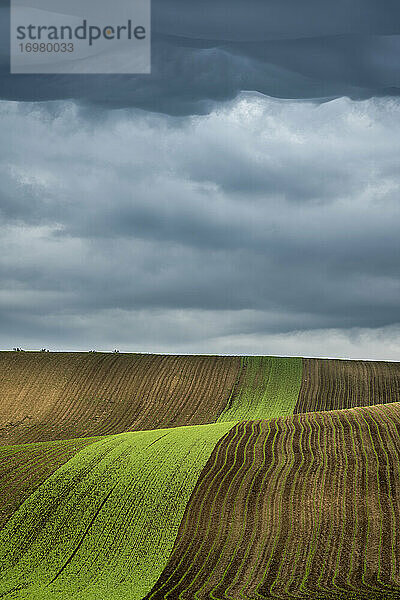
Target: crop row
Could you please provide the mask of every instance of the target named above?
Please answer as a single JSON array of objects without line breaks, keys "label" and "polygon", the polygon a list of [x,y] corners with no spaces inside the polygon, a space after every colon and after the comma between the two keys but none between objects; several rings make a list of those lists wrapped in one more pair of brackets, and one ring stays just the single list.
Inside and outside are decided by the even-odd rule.
[{"label": "crop row", "polygon": [[151,589],[168,560],[187,504],[200,474],[218,440],[227,434],[232,425],[228,423],[128,433],[108,436],[87,446],[54,473],[28,498],[11,518],[0,533],[0,560],[2,567],[0,582],[0,596],[5,597],[47,600],[54,599],[98,598],[140,600]]},{"label": "crop row", "polygon": [[371,407],[296,415],[291,417],[237,424],[216,446],[198,482],[187,507],[170,560],[146,600],[247,599],[259,598],[378,599],[400,597],[400,532],[397,525],[400,521],[400,411],[398,403]]},{"label": "crop row", "polygon": [[298,400],[294,412],[299,413],[314,411],[336,410],[347,408],[396,402],[400,401],[400,363],[345,360],[303,359],[303,377]]},{"label": "crop row", "polygon": [[73,440],[66,440],[51,442],[44,442],[0,447],[0,529],[24,501],[58,468],[69,460],[84,447],[96,441],[99,438],[81,438]]},{"label": "crop row", "polygon": [[217,421],[234,421],[264,419],[292,414],[297,401],[302,379],[302,358],[281,358],[264,356],[242,357],[242,373],[238,384],[227,406]]}]

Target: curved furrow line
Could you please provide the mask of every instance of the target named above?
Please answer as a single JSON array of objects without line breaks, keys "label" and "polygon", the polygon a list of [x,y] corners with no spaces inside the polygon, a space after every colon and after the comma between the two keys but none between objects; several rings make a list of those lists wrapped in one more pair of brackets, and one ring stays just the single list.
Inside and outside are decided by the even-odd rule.
[{"label": "curved furrow line", "polygon": [[200,525],[202,509],[205,503],[206,496],[211,488],[218,472],[226,467],[229,447],[234,441],[239,429],[239,423],[232,427],[220,440],[214,449],[204,469],[190,500],[190,506],[193,507],[198,516],[197,521],[190,518],[190,512],[186,509],[184,517],[180,526],[180,530],[175,545],[177,550],[181,547],[185,546],[186,536],[192,536],[197,532]]},{"label": "curved furrow line", "polygon": [[[252,454],[251,463],[245,455],[244,460],[231,482],[234,489],[234,478],[239,478],[238,485],[234,494],[227,492],[227,496],[230,495],[230,501],[232,506],[231,513],[232,520],[240,524],[240,519],[243,514],[243,525],[242,530],[239,535],[239,539],[242,539],[242,535],[245,529],[249,507],[249,500],[255,479],[260,469],[253,470],[257,464],[261,464],[258,455],[261,448],[259,444],[260,439],[265,436],[261,422],[253,422],[251,433],[246,444],[245,454],[249,451]],[[218,569],[220,561],[229,546],[237,548],[239,543],[235,538],[237,537],[237,531],[232,528],[226,528],[226,534],[224,535],[220,524],[212,546],[210,548],[207,559],[208,561],[212,555],[219,537],[222,542],[222,547],[215,552],[216,562],[215,560],[208,570],[208,576],[205,580],[202,586],[195,594],[195,598],[206,588],[210,589],[209,593],[210,599],[214,598],[218,591],[211,581],[215,573],[217,574],[216,581],[218,587],[235,559],[236,552],[234,552],[228,564],[222,565],[219,574]],[[245,476],[240,479],[240,468],[246,469]],[[226,510],[225,506],[222,510]]]},{"label": "curved furrow line", "polygon": [[[249,588],[255,580],[255,570],[259,562],[253,560],[253,564],[249,570],[248,566],[251,561],[247,560],[257,552],[259,557],[262,551],[259,547],[259,538],[265,539],[266,530],[268,526],[268,502],[267,485],[268,477],[277,464],[277,458],[276,443],[280,432],[278,427],[276,421],[268,421],[268,429],[272,433],[265,437],[263,445],[263,459],[264,471],[255,503],[256,507],[255,517],[253,527],[251,521],[249,524],[249,530],[250,537],[247,543],[243,542],[245,545],[242,562],[242,569],[237,571],[233,578],[232,582],[227,588],[226,592],[237,590],[240,598],[244,597],[244,590]],[[240,580],[241,573],[243,574]]]},{"label": "curved furrow line", "polygon": [[[145,420],[148,415],[148,405],[146,403],[151,395],[151,391],[161,387],[161,383],[159,380],[164,370],[164,365],[166,357],[160,357],[148,356],[150,357],[142,356],[137,359],[137,368],[134,372],[130,371],[132,378],[132,389],[130,397],[115,397],[115,401],[112,411],[111,419],[105,419],[102,425],[103,432],[112,433],[121,433],[126,429],[130,429],[132,421],[142,419],[145,423]],[[145,425],[142,429],[146,429]]]},{"label": "curved furrow line", "polygon": [[[236,463],[236,470],[231,478],[222,503],[222,511],[229,511],[232,521],[236,523],[235,515],[238,511],[240,500],[240,492],[246,479],[246,474],[255,464],[254,460],[255,448],[262,432],[259,422],[250,422],[250,428],[247,426],[247,436],[246,443],[244,447],[243,460]],[[190,584],[182,593],[187,593],[192,586],[196,584],[196,580],[200,577],[200,582],[197,589],[194,594],[194,600],[206,589],[208,590],[210,581],[219,564],[220,559],[224,556],[224,551],[231,540],[232,534],[236,533],[228,528],[226,523],[220,520],[212,533],[212,540],[207,546],[208,552],[201,564]],[[209,592],[210,599],[214,597],[212,591]],[[249,458],[252,454],[253,459]]]},{"label": "curved furrow line", "polygon": [[[321,427],[319,414],[315,414],[315,423],[318,431],[317,438],[317,448],[320,449],[320,456],[316,458],[318,463],[318,467],[315,473],[315,485],[312,495],[314,503],[314,511],[316,514],[316,520],[313,529],[313,533],[311,538],[310,547],[304,569],[304,573],[298,591],[308,593],[307,581],[312,570],[315,554],[317,553],[322,523],[322,514],[324,502],[324,494],[326,487],[326,480],[328,467],[327,452],[327,429]],[[324,439],[324,444],[321,443],[321,433]],[[317,573],[320,571],[317,568]],[[323,425],[323,419],[321,419]]]},{"label": "curved furrow line", "polygon": [[298,470],[300,458],[296,461],[296,457],[293,448],[294,440],[298,444],[299,431],[294,420],[290,420],[287,425],[289,431],[287,436],[288,446],[286,453],[286,465],[280,476],[279,496],[274,503],[278,507],[278,511],[274,536],[274,540],[264,569],[265,571],[261,584],[257,587],[257,592],[261,594],[267,593],[272,594],[277,583],[279,575],[281,559],[287,542],[288,535],[290,528],[290,520],[286,518],[288,515],[283,513],[283,500],[287,497],[291,497],[294,484],[293,478]]},{"label": "curved furrow line", "polygon": [[301,384],[302,372],[302,359],[290,358],[282,358],[258,356],[251,357],[245,357],[245,368],[240,386],[226,408],[218,418],[218,422],[241,420],[253,420],[277,417],[292,414],[297,401]]},{"label": "curved furrow line", "polygon": [[[255,357],[227,360],[217,357],[132,357],[102,354],[73,357],[65,382],[56,359],[36,356],[16,358],[23,377],[18,392],[24,403],[13,415],[26,419],[28,399],[32,395],[32,425],[15,423],[14,438],[8,433],[6,440],[53,436],[52,412],[62,420],[56,435],[68,435],[71,431],[104,432],[149,426],[153,430],[88,439],[90,445],[79,453],[80,465],[72,458],[45,481],[18,509],[0,534],[8,578],[0,577],[0,596],[18,599],[73,600],[81,596],[86,600],[236,600],[294,599],[301,600],[379,600],[400,598],[400,535],[397,529],[400,517],[400,404],[389,403],[400,398],[400,365],[357,361],[296,360]],[[67,439],[63,447],[50,444],[39,449],[24,446],[0,448],[0,475],[12,496],[26,493],[61,460],[81,442]],[[218,418],[218,424],[176,428],[176,424]],[[49,402],[38,397],[41,383],[49,390]],[[52,368],[58,375],[52,390]],[[38,371],[31,378],[26,366]],[[161,422],[170,429],[154,429]],[[303,365],[301,381],[298,365]]]},{"label": "curved furrow line", "polygon": [[199,573],[203,571],[203,567],[205,562],[210,555],[208,551],[209,544],[214,538],[214,532],[216,524],[219,528],[219,521],[216,521],[211,518],[215,506],[220,497],[228,499],[228,495],[232,485],[231,476],[235,471],[236,464],[242,465],[245,458],[249,435],[247,428],[249,424],[245,423],[242,426],[242,433],[236,444],[233,444],[234,452],[234,458],[230,463],[226,463],[227,469],[218,486],[213,494],[214,497],[209,512],[202,530],[202,540],[200,544],[196,546],[196,551],[193,558],[187,569],[181,576],[177,584],[166,593],[166,598],[179,587],[179,593],[177,597],[181,600],[183,596],[193,585],[198,578]]},{"label": "curved furrow line", "polygon": [[[395,444],[389,428],[391,419],[382,419],[380,411],[373,412],[366,407],[363,411],[367,417],[378,456],[376,470],[377,487],[381,492],[379,499],[380,503],[383,507],[380,512],[382,533],[379,540],[380,564],[381,568],[378,574],[377,581],[382,587],[390,589],[398,583],[398,576],[396,582],[396,565],[397,561],[396,552],[396,533],[400,507],[396,499],[399,495],[399,451]],[[385,560],[381,557],[390,555],[390,560]],[[382,569],[385,575],[382,580]],[[382,435],[384,429],[387,435]],[[397,478],[395,474],[397,470]]]},{"label": "curved furrow line", "polygon": [[63,464],[69,460],[83,448],[99,440],[96,438],[84,438],[59,442],[30,444],[27,448],[19,446],[17,451],[10,456],[7,463],[3,463],[0,473],[0,485],[2,492],[0,499],[0,529],[19,507],[35,490],[48,477]]},{"label": "curved furrow line", "polygon": [[[296,422],[307,431],[307,435],[302,437],[303,448],[300,454],[305,457],[305,462],[306,473],[313,481],[313,474],[315,471],[315,460],[313,448],[314,447],[315,431],[312,424],[313,418],[310,414],[296,416]],[[294,514],[299,503],[301,507],[310,504],[309,491],[312,486],[308,480],[303,477],[301,483],[299,496],[295,500],[295,505],[291,508]],[[301,532],[309,532],[312,528],[313,514],[308,510],[297,510],[297,517]],[[307,557],[307,543],[297,548],[299,556],[297,560],[303,564]],[[290,577],[298,579],[297,564],[293,562],[293,570]],[[296,522],[293,519],[293,524]]]},{"label": "curved furrow line", "polygon": [[[189,423],[191,420],[201,405],[202,398],[196,392],[196,382],[202,381],[205,389],[213,389],[218,396],[219,388],[213,384],[216,374],[218,362],[214,357],[209,359],[199,362],[193,375],[189,375],[189,385],[185,390],[184,396],[177,402],[175,397],[171,394],[171,408],[172,416],[171,420],[175,423],[181,412],[185,414]],[[189,370],[186,364],[185,373]]]},{"label": "curved furrow line", "polygon": [[[260,437],[257,441],[257,445],[263,439],[261,448],[262,456],[260,460],[259,466],[256,470],[251,480],[245,502],[243,524],[241,528],[238,541],[236,543],[235,548],[223,572],[217,587],[213,587],[210,594],[218,595],[224,592],[226,598],[231,597],[227,595],[234,587],[239,577],[243,577],[243,572],[247,562],[247,558],[254,542],[254,535],[262,531],[262,527],[256,527],[259,517],[260,495],[263,488],[266,476],[271,469],[274,459],[273,459],[267,469],[266,445],[273,435],[272,450],[275,442],[278,431],[271,426],[271,422],[267,421],[265,433],[263,430],[263,422],[260,423]],[[245,539],[249,539],[245,552],[239,557],[239,549]],[[257,465],[256,446],[254,447],[253,466]]]},{"label": "curved furrow line", "polygon": [[[398,405],[346,409],[333,412],[310,413],[239,426],[242,436],[233,436],[225,454],[226,467],[213,480],[212,494],[206,496],[201,477],[198,484],[203,486],[201,494],[194,492],[186,510],[189,523],[185,541],[179,534],[167,567],[146,599],[161,600],[254,600],[258,599],[373,600],[394,599],[400,596],[397,571],[398,557],[396,519],[400,506],[399,452],[400,448],[400,417]],[[190,529],[190,521],[197,522],[196,528]],[[198,518],[199,506],[204,514]],[[355,402],[349,395],[349,404]]]},{"label": "curved furrow line", "polygon": [[[291,459],[293,463],[292,470],[292,478],[289,474],[289,483],[292,481],[288,498],[288,506],[286,530],[286,535],[283,535],[283,548],[280,553],[279,564],[277,568],[275,577],[269,589],[269,593],[272,594],[274,589],[278,589],[282,588],[284,594],[290,595],[290,586],[292,578],[295,575],[290,567],[298,561],[300,548],[293,538],[295,521],[298,516],[296,513],[296,498],[302,491],[301,473],[305,459],[305,455],[302,447],[303,445],[304,429],[301,419],[294,419],[295,433],[292,444],[293,449]],[[290,561],[286,559],[293,549],[296,559]]]},{"label": "curved furrow line", "polygon": [[[377,487],[379,491],[380,519],[380,532],[378,552],[379,570],[377,576],[377,583],[386,587],[386,581],[391,581],[395,566],[395,557],[394,550],[395,540],[396,518],[395,510],[393,500],[393,493],[395,483],[392,472],[392,467],[389,455],[391,442],[390,434],[385,423],[379,423],[378,419],[374,418],[373,413],[369,410],[363,409],[370,432],[376,458],[376,473]],[[390,567],[388,570],[386,562],[382,560],[382,554],[386,555],[386,548],[390,548]],[[386,436],[381,433],[381,426],[386,430]],[[384,515],[390,515],[390,521],[384,519]],[[384,579],[381,578],[381,569],[383,569],[384,575]]]},{"label": "curved furrow line", "polygon": [[[165,410],[165,405],[160,404],[160,397],[165,401],[169,396],[169,392],[171,384],[167,375],[169,371],[169,361],[168,357],[164,357],[163,363],[157,368],[156,360],[154,364],[154,376],[149,372],[146,379],[143,383],[142,391],[139,389],[140,406],[134,422],[132,419],[131,427],[134,429],[145,429],[152,411],[153,403],[165,418],[166,415],[168,421],[168,410]],[[181,374],[182,366],[179,357],[172,357],[172,366],[171,370],[172,378],[176,377]]]},{"label": "curved furrow line", "polygon": [[285,559],[288,553],[287,545],[285,548],[285,553],[282,558],[281,565],[285,560],[286,582],[284,586],[283,593],[289,596],[291,595],[291,587],[296,575],[297,566],[300,559],[301,547],[294,539],[295,517],[295,499],[296,497],[300,498],[300,504],[303,505],[303,499],[304,487],[301,476],[303,467],[306,462],[306,454],[303,448],[305,433],[306,429],[304,425],[307,421],[307,418],[299,418],[297,422],[298,422],[300,429],[298,448],[298,451],[300,455],[300,460],[298,464],[298,468],[295,475],[296,481],[296,486],[300,488],[298,494],[296,494],[296,488],[293,486],[293,494],[289,501],[289,513],[290,529],[289,533],[290,541],[296,545],[296,548],[294,554],[294,559],[290,561]]},{"label": "curved furrow line", "polygon": [[[393,496],[393,504],[396,517],[395,520],[396,523],[400,522],[400,508],[399,503],[395,501],[400,495],[400,427],[400,416],[397,405],[391,404],[384,408],[387,409],[386,414],[382,414],[383,407],[378,407],[380,416],[388,434],[388,450],[390,447],[391,469],[390,467],[391,481],[391,487],[394,491]],[[393,546],[395,554],[395,567],[393,577],[397,574],[397,579],[396,583],[400,583],[400,574],[399,570],[400,562],[400,537],[397,533],[397,527],[394,528],[394,539]]]},{"label": "curved furrow line", "polygon": [[[100,377],[103,382],[102,374],[106,370],[102,368],[107,359],[107,355],[102,355],[92,354],[89,361],[80,363],[82,366],[75,371],[75,376],[70,387],[68,386],[69,395],[66,397],[62,395],[55,406],[51,408],[52,419],[48,423],[71,422],[76,415],[80,416],[82,410],[83,400],[82,395],[87,396],[87,388],[93,387],[93,381]],[[86,416],[90,418],[90,413]]]},{"label": "curved furrow line", "polygon": [[270,566],[274,558],[274,550],[278,542],[282,524],[282,495],[281,491],[286,485],[288,476],[293,464],[293,458],[290,451],[291,437],[294,436],[294,429],[286,419],[279,419],[279,425],[281,441],[280,450],[278,446],[279,459],[276,470],[272,475],[271,479],[267,483],[264,506],[266,511],[266,517],[268,521],[268,527],[265,531],[262,537],[262,543],[259,547],[258,557],[260,562],[257,566],[257,574],[256,579],[251,583],[255,585],[254,592],[257,596],[260,592],[260,589],[263,584],[264,580],[270,573]]},{"label": "curved furrow line", "polygon": [[[324,491],[324,501],[328,507],[333,504],[333,508],[326,510],[325,522],[328,521],[329,531],[328,538],[324,540],[324,544],[321,544],[320,553],[314,560],[320,567],[320,572],[316,580],[315,586],[311,591],[319,591],[324,593],[328,593],[327,583],[332,573],[331,567],[335,560],[335,549],[340,561],[340,547],[338,548],[333,544],[334,536],[334,529],[341,520],[340,508],[342,499],[345,495],[345,487],[346,477],[341,477],[341,470],[342,466],[345,462],[342,443],[339,436],[342,434],[342,430],[338,431],[337,423],[334,419],[334,415],[326,413],[326,417],[329,423],[327,434],[331,432],[331,439],[329,443],[327,440],[324,449],[325,455],[328,456],[328,448],[333,448],[334,454],[328,474],[326,489]],[[332,489],[331,496],[328,492]]]},{"label": "curved furrow line", "polygon": [[[142,357],[132,381],[132,389],[130,397],[120,398],[115,405],[112,418],[113,426],[109,426],[107,420],[103,423],[108,433],[115,432],[122,432],[125,430],[152,428],[151,423],[147,428],[147,424],[151,411],[152,403],[156,402],[165,381],[165,376],[167,357],[148,357]],[[176,362],[175,357],[171,357],[174,365]],[[160,415],[158,413],[156,423],[158,424]]]},{"label": "curved furrow line", "polygon": [[[388,434],[391,462],[392,466],[390,472],[393,477],[391,484],[392,490],[394,490],[392,497],[395,517],[395,524],[400,523],[400,506],[398,502],[396,502],[400,495],[400,448],[398,431],[394,424],[392,416],[390,414],[384,424]],[[400,585],[400,537],[397,526],[394,526],[393,530],[392,551],[392,558],[393,564],[391,576],[392,581],[397,585]]]},{"label": "curved furrow line", "polygon": [[290,431],[292,430],[286,419],[276,419],[276,423],[279,433],[280,443],[277,447],[276,458],[277,456],[276,469],[271,472],[269,480],[266,479],[265,495],[263,500],[264,518],[266,522],[262,533],[257,540],[257,556],[252,573],[252,577],[249,581],[249,589],[251,589],[253,594],[258,595],[258,589],[265,575],[267,561],[272,558],[272,550],[274,546],[276,538],[276,532],[279,525],[279,492],[281,485],[281,480],[285,483],[287,476],[285,472],[289,464],[290,456],[288,449]]},{"label": "curved furrow line", "polygon": [[[5,364],[11,368],[8,376],[0,379],[0,395],[5,394],[3,415],[0,419],[0,434],[5,444],[28,441],[41,441],[120,433],[128,430],[151,429],[208,423],[216,420],[226,406],[241,369],[240,357],[143,355],[92,353],[61,354],[43,353],[0,353],[0,365]],[[14,421],[7,415],[13,415],[15,406],[19,407]],[[12,376],[18,383],[12,386]]]},{"label": "curved furrow line", "polygon": [[[168,368],[168,357],[161,357],[159,361],[156,356],[150,363],[150,367],[145,369],[141,378],[141,370],[138,374],[139,381],[137,387],[134,388],[134,394],[133,398],[135,403],[126,403],[125,407],[121,412],[121,416],[119,422],[121,425],[121,432],[125,422],[129,423],[128,430],[136,430],[152,428],[151,419],[152,408],[154,408],[156,413],[154,421],[157,425],[163,421],[163,413],[159,403],[159,398],[164,398],[163,393],[167,393],[164,385],[167,378]],[[177,357],[171,357],[171,362],[174,372],[178,361]],[[132,413],[132,405],[136,409]]]},{"label": "curved furrow line", "polygon": [[[374,542],[377,541],[377,536],[381,534],[377,530],[375,518],[370,517],[380,513],[380,507],[377,511],[379,504],[379,489],[374,490],[373,471],[373,463],[370,458],[371,450],[371,438],[369,428],[367,428],[368,434],[364,436],[360,421],[358,418],[356,424],[359,430],[361,445],[361,450],[364,457],[362,463],[365,470],[365,484],[363,487],[365,491],[366,536],[363,546],[363,559],[361,579],[363,585],[368,589],[374,592],[379,588],[375,584],[376,576],[379,571],[379,562],[377,573],[375,573],[374,564],[368,561],[368,551],[371,544],[371,537]],[[365,423],[362,415],[358,410],[358,414]],[[375,493],[369,492],[373,488]]]},{"label": "curved furrow line", "polygon": [[[92,421],[94,407],[92,402],[88,405],[86,391],[86,387],[92,380],[97,378],[102,372],[102,367],[106,357],[95,354],[89,354],[86,360],[82,356],[82,360],[74,366],[72,377],[66,382],[54,404],[48,406],[46,411],[34,431],[35,440],[48,439],[53,439],[57,437],[55,434],[57,427],[62,427],[68,437],[75,437],[73,432],[84,413],[86,424]],[[79,426],[76,430],[79,436],[85,435],[84,431],[80,431]],[[83,407],[91,409],[84,411]]]},{"label": "curved furrow line", "polygon": [[[347,504],[346,500],[348,493],[349,471],[349,462],[348,457],[351,450],[346,447],[346,432],[341,419],[334,413],[325,413],[331,425],[334,436],[334,455],[331,460],[333,461],[333,477],[331,488],[327,487],[326,494],[328,506],[327,518],[330,522],[330,534],[327,542],[322,538],[321,542],[324,550],[329,551],[326,559],[321,557],[320,563],[323,567],[314,589],[324,593],[347,594],[351,591],[344,584],[338,585],[335,580],[339,574],[339,569],[342,559],[343,545],[346,539],[346,524],[351,514],[346,508]],[[330,489],[338,491],[334,503],[335,508],[332,514],[329,501]],[[338,527],[340,531],[339,536],[337,531]]]},{"label": "curved furrow line", "polygon": [[303,376],[298,399],[294,413],[314,411],[336,410],[367,405],[396,402],[400,401],[400,363],[391,363],[364,361],[328,359],[303,359]]},{"label": "curved furrow line", "polygon": [[[380,584],[381,568],[381,557],[383,530],[383,521],[381,492],[382,482],[387,488],[387,483],[386,478],[379,478],[379,467],[382,462],[379,456],[379,446],[374,441],[370,423],[364,416],[364,411],[361,409],[359,414],[367,429],[368,435],[366,443],[370,448],[371,459],[370,462],[370,482],[369,487],[375,491],[369,498],[367,494],[368,505],[366,513],[378,515],[376,519],[371,520],[371,526],[368,532],[372,538],[378,542],[370,549],[367,542],[363,575],[363,582],[367,577],[367,571],[369,571],[368,578],[369,586],[375,589]],[[362,423],[359,423],[360,428]]]},{"label": "curved furrow line", "polygon": [[[185,412],[186,389],[178,395],[175,393],[177,381],[181,382],[185,381],[186,373],[192,366],[185,362],[184,357],[174,357],[174,361],[171,369],[171,364],[167,360],[164,365],[164,369],[158,373],[155,378],[157,382],[156,386],[147,397],[148,402],[145,409],[141,408],[141,414],[130,427],[137,429],[143,428],[144,424],[151,423],[152,414],[156,405],[159,414],[162,418],[163,423],[169,426],[174,424],[176,417],[176,406],[180,407],[182,414],[185,414],[185,422],[191,422]],[[198,382],[198,375],[200,364],[194,366],[192,381]],[[163,403],[159,402],[162,397]]]},{"label": "curved furrow line", "polygon": [[104,396],[112,398],[113,402],[112,411],[109,417],[100,422],[96,432],[101,435],[123,432],[124,426],[124,420],[123,411],[119,410],[122,402],[126,402],[126,408],[131,412],[135,410],[135,403],[131,393],[133,383],[141,371],[147,371],[155,360],[152,356],[150,359],[144,355],[137,355],[135,361],[130,361],[126,360],[124,355],[118,355],[119,363],[118,376],[114,386],[104,390]]},{"label": "curved furrow line", "polygon": [[[120,501],[116,505],[116,509],[108,520],[107,527],[103,531],[92,533],[93,539],[93,550],[81,560],[78,567],[74,567],[73,575],[75,579],[79,579],[79,586],[83,589],[88,586],[93,586],[100,582],[105,568],[117,568],[122,556],[125,557],[126,572],[128,572],[128,555],[135,556],[135,551],[143,549],[142,539],[145,533],[142,525],[142,531],[137,533],[136,541],[128,538],[126,532],[136,520],[138,523],[145,522],[146,512],[144,505],[137,507],[135,488],[138,484],[138,478],[132,477],[125,482],[117,482],[112,490],[119,494]],[[157,466],[151,472],[151,477],[156,476],[156,472],[164,469],[173,458],[174,448],[174,443],[172,443],[162,457]],[[141,492],[145,495],[151,495],[151,489],[148,481],[146,485],[141,485]],[[123,483],[120,490],[116,489],[119,483]],[[182,458],[187,460],[190,451]],[[123,582],[125,578],[120,578],[119,583]],[[129,545],[129,554],[125,551]]]},{"label": "curved furrow line", "polygon": [[[216,376],[218,368],[218,359],[209,357],[209,359],[200,361],[196,368],[194,374],[185,375],[188,379],[190,383],[184,391],[184,395],[177,401],[171,394],[171,401],[172,421],[175,422],[179,417],[181,412],[186,415],[187,422],[192,422],[193,417],[202,405],[202,398],[200,394],[196,393],[197,389],[196,382],[201,381],[205,389],[211,389],[215,391],[216,397],[219,392],[219,386],[214,386],[214,379]],[[223,364],[220,360],[221,372]],[[189,368],[184,371],[187,372]]]},{"label": "curved furrow line", "polygon": [[[339,566],[346,565],[345,569],[338,570],[342,575],[343,586],[348,588],[349,591],[353,591],[354,587],[351,582],[353,571],[355,571],[355,578],[361,582],[362,566],[360,555],[355,556],[355,550],[357,542],[357,536],[361,536],[360,547],[364,549],[366,541],[366,517],[363,499],[359,497],[358,489],[363,490],[365,486],[366,479],[364,465],[360,462],[358,458],[361,445],[361,441],[358,436],[359,433],[349,411],[345,410],[343,414],[344,419],[348,428],[350,463],[351,469],[349,472],[349,483],[352,485],[350,494],[346,499],[346,511],[348,518],[346,522],[348,533],[344,538],[349,540],[348,544],[344,548],[345,551],[344,558]],[[360,504],[356,507],[354,499],[360,500]],[[356,567],[353,566],[356,560]]]},{"label": "curved furrow line", "polygon": [[[186,513],[177,538],[177,543],[166,568],[155,587],[146,598],[150,600],[167,597],[168,593],[176,589],[185,577],[186,571],[181,575],[180,570],[191,551],[196,538],[206,528],[201,527],[202,519],[207,523],[207,515],[212,513],[207,505],[208,498],[215,498],[214,490],[218,483],[218,477],[224,480],[228,466],[228,457],[231,447],[236,452],[237,443],[241,442],[244,436],[244,423],[238,423],[220,440],[204,469],[200,479],[186,508]],[[187,565],[187,569],[191,568],[192,560]]]},{"label": "curved furrow line", "polygon": [[[304,440],[305,446],[302,452],[306,457],[306,471],[308,479],[303,479],[299,498],[294,498],[293,512],[297,519],[293,518],[293,524],[297,520],[301,523],[300,528],[301,535],[304,537],[305,542],[301,547],[301,556],[299,561],[303,566],[307,563],[307,559],[309,554],[310,543],[307,539],[310,531],[313,531],[315,518],[312,510],[315,506],[315,489],[317,480],[317,476],[320,469],[320,462],[318,459],[318,453],[320,437],[320,431],[318,426],[315,421],[315,415],[311,414],[297,416],[299,426],[308,425],[308,437]],[[302,574],[296,573],[296,582],[304,573],[304,568],[302,568]],[[302,590],[297,588],[297,593],[302,594]],[[298,539],[299,531],[296,536]],[[285,587],[285,581],[282,586]],[[271,595],[273,590],[270,590]],[[297,566],[295,563],[295,570]]]}]

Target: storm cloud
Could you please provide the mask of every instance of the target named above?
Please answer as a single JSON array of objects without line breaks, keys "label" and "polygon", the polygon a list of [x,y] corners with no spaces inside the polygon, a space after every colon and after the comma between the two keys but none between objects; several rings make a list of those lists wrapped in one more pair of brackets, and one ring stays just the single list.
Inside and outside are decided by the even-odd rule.
[{"label": "storm cloud", "polygon": [[105,75],[79,76],[57,75],[9,75],[9,56],[8,5],[2,0],[0,7],[2,28],[0,32],[0,98],[23,101],[38,101],[70,99],[103,109],[133,107],[175,115],[205,114],[213,110],[216,104],[233,99],[242,91],[255,91],[272,97],[322,100],[345,96],[355,99],[369,98],[375,96],[398,96],[400,88],[400,4],[395,0],[357,0],[350,3],[346,0],[305,0],[300,4],[294,0],[247,0],[205,0],[200,3],[189,0],[152,0],[152,75],[130,76]]},{"label": "storm cloud", "polygon": [[[165,351],[295,353],[327,355],[344,355],[394,358],[400,347],[399,201],[400,101],[396,99],[351,100],[343,97],[326,103],[283,101],[243,92],[237,99],[214,108],[207,116],[177,117],[131,109],[106,112],[101,119],[91,118],[73,102],[34,104],[3,102],[0,106],[0,128],[9,143],[0,147],[0,211],[2,236],[0,242],[0,310],[3,345],[78,349],[88,348]],[[372,349],[370,339],[382,340]]]},{"label": "storm cloud", "polygon": [[134,76],[9,75],[9,13],[8,2],[0,0],[0,321],[2,349],[18,347],[66,350],[94,349],[137,351],[307,355],[400,360],[400,201],[400,3],[396,0],[279,0],[152,0],[152,74]]}]

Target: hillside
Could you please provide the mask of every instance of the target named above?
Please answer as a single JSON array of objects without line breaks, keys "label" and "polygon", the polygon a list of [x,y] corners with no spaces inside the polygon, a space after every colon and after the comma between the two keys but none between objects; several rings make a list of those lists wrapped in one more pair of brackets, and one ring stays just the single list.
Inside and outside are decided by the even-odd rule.
[{"label": "hillside", "polygon": [[264,598],[367,599],[400,599],[400,363],[266,357],[170,356],[129,354],[0,352],[1,441],[0,462],[0,597],[13,599],[156,600],[260,600]]},{"label": "hillside", "polygon": [[265,357],[176,356],[128,354],[82,353],[0,352],[0,444],[11,444],[56,440],[180,426],[205,424],[222,420],[264,419],[293,413],[337,409],[400,401],[400,363]]}]

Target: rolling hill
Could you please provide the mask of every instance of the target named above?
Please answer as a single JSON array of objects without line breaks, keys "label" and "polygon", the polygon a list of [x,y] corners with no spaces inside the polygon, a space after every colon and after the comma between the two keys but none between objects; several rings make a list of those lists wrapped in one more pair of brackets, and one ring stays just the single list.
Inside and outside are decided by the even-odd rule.
[{"label": "rolling hill", "polygon": [[400,363],[267,357],[173,356],[130,354],[2,352],[0,360],[0,598],[35,600],[164,600],[224,600],[301,599],[400,599]]}]

